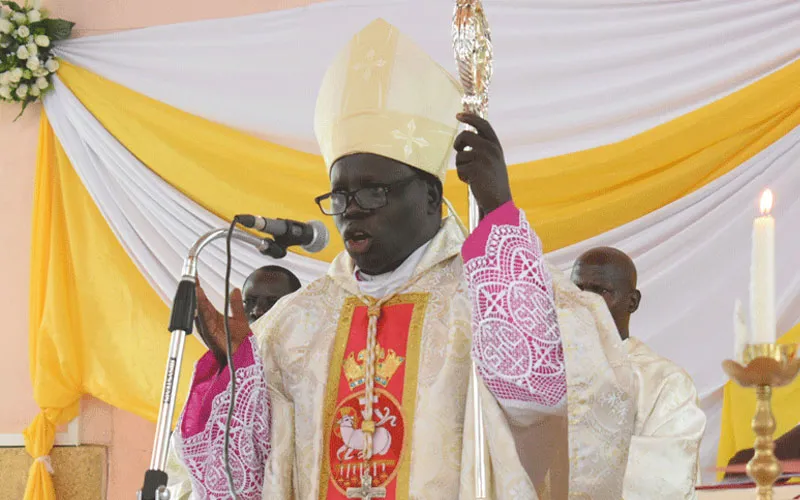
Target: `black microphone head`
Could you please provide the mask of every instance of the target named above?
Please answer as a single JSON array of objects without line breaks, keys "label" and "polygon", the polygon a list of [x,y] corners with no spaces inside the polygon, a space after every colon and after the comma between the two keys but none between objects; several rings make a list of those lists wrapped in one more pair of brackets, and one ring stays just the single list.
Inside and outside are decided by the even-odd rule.
[{"label": "black microphone head", "polygon": [[310,253],[315,253],[324,249],[329,244],[329,232],[326,226],[320,221],[311,221],[306,224],[313,229],[313,236],[311,242],[301,247],[306,251]]},{"label": "black microphone head", "polygon": [[255,227],[256,220],[255,216],[247,214],[239,214],[234,217],[238,222],[240,224],[245,227],[250,228]]}]

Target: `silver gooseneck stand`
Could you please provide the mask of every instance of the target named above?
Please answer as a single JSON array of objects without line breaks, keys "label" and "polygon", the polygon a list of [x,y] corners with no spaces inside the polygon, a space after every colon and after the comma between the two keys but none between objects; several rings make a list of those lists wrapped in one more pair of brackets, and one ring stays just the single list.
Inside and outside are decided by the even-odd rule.
[{"label": "silver gooseneck stand", "polygon": [[[228,228],[211,231],[202,236],[190,249],[183,265],[182,277],[174,298],[169,328],[171,338],[158,416],[157,426],[149,470],[146,471],[142,489],[138,493],[138,500],[169,500],[169,493],[167,489],[168,476],[165,470],[169,446],[172,417],[174,413],[177,389],[184,350],[186,337],[192,333],[194,317],[197,305],[196,300],[197,264],[200,253],[210,242],[227,236]],[[258,249],[262,254],[275,258],[283,258],[287,251],[270,239],[263,239],[235,228],[231,237],[247,243]]]}]

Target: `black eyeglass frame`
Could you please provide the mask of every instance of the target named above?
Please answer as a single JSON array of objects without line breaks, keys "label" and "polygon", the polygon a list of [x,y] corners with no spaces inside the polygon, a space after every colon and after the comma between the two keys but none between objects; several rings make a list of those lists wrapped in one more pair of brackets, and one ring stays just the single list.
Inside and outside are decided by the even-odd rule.
[{"label": "black eyeglass frame", "polygon": [[[388,204],[388,195],[391,191],[410,183],[415,180],[420,179],[417,175],[413,175],[392,183],[384,185],[367,186],[353,191],[348,191],[340,190],[332,191],[316,197],[314,201],[318,206],[323,214],[331,216],[336,216],[345,213],[354,199],[359,207],[363,210],[375,210],[383,207]],[[359,201],[358,194],[367,191],[382,192],[383,200],[381,205],[366,207]],[[345,195],[345,202],[341,211],[330,213],[326,212],[322,206],[322,202],[327,199],[331,198],[335,195]]]}]

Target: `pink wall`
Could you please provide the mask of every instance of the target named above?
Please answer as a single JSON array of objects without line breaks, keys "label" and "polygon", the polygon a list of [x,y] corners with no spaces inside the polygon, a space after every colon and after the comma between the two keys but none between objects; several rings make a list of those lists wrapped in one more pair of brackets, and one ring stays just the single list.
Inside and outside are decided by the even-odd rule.
[{"label": "pink wall", "polygon": [[30,259],[30,230],[37,134],[40,106],[31,107],[21,119],[12,123],[18,111],[15,107],[0,104],[0,227],[4,234],[0,239],[0,315],[3,319],[3,325],[0,335],[7,354],[0,366],[0,379],[12,382],[3,385],[2,396],[4,409],[0,413],[0,433],[19,432],[36,413],[37,408],[33,400],[28,371],[27,335],[28,329],[28,271]]},{"label": "pink wall", "polygon": [[144,473],[149,465],[153,437],[155,432],[155,425],[132,414],[109,406],[91,397],[87,397],[82,401],[81,418],[81,431],[83,443],[107,445],[109,451],[108,490],[107,500],[129,500],[137,490],[141,487]]},{"label": "pink wall", "polygon": [[[38,412],[33,400],[28,369],[28,270],[30,262],[30,227],[40,106],[30,107],[19,121],[12,122],[17,113],[17,107],[0,104],[0,227],[3,232],[0,242],[0,316],[3,320],[1,334],[6,355],[0,366],[0,379],[11,383],[3,384],[2,394],[3,408],[0,412],[0,434],[15,434],[20,432]],[[239,0],[225,4],[210,0],[143,0],[124,2],[101,0],[44,0],[44,6],[54,16],[76,21],[75,36],[86,36],[155,25],[240,15],[304,6],[321,0]],[[83,403],[81,428],[84,442],[108,445],[110,459],[108,499],[113,500],[128,498],[139,488],[143,472],[148,465],[154,425],[128,413],[111,407],[88,397]]]}]

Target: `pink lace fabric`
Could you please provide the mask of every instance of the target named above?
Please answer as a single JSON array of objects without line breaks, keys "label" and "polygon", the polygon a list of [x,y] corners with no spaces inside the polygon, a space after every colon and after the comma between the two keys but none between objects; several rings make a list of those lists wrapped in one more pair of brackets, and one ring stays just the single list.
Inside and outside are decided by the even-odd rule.
[{"label": "pink lace fabric", "polygon": [[566,397],[566,377],[564,355],[552,288],[552,280],[545,266],[540,240],[530,227],[523,213],[509,201],[488,215],[464,244],[462,251],[472,307],[473,344],[472,351],[479,374],[488,388],[502,405],[513,407],[557,407]]},{"label": "pink lace fabric", "polygon": [[[189,397],[178,425],[179,432],[176,438],[177,453],[187,468],[191,479],[193,500],[211,500],[231,498],[223,459],[225,428],[230,402],[229,372],[227,368],[220,372],[219,366],[209,353],[198,361]],[[236,399],[230,427],[229,459],[238,497],[242,500],[261,500],[263,487],[265,464],[270,452],[270,406],[263,368],[252,335],[238,349],[234,355],[234,365],[236,369]]]}]

